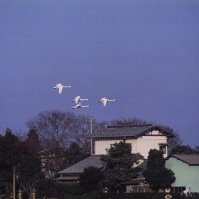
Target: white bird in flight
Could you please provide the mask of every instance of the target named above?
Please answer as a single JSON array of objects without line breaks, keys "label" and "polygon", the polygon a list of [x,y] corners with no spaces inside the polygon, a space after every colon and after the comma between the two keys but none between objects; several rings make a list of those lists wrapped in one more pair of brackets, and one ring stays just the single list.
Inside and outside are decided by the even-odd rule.
[{"label": "white bird in flight", "polygon": [[101,103],[99,102],[103,103],[104,106],[106,106],[107,102],[113,102],[117,100],[115,99],[110,100],[105,97],[103,98],[98,102]]},{"label": "white bird in flight", "polygon": [[60,83],[58,83],[58,85],[57,83],[55,87],[52,88],[57,89],[58,89],[60,95],[62,93],[62,89],[65,88],[72,88],[72,86],[64,86]]},{"label": "white bird in flight", "polygon": [[82,103],[79,103],[75,106],[71,108],[73,109],[84,108],[89,107],[89,105],[84,105],[84,106],[80,104]]},{"label": "white bird in flight", "polygon": [[88,99],[83,99],[79,97],[81,96],[76,96],[72,102],[75,102],[76,104],[80,101],[81,101],[90,100]]}]

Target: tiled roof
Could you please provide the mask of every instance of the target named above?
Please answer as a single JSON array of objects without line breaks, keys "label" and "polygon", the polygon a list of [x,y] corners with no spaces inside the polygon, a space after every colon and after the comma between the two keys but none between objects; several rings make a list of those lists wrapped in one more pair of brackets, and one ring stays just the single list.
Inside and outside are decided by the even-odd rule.
[{"label": "tiled roof", "polygon": [[58,172],[60,175],[61,173],[64,174],[79,173],[83,173],[84,168],[86,168],[90,166],[94,166],[95,167],[100,168],[104,166],[103,162],[100,159],[100,155],[93,155],[89,157],[69,167],[65,169]]},{"label": "tiled roof", "polygon": [[179,160],[181,160],[181,161],[190,165],[199,165],[199,154],[174,154],[169,157],[174,157]]},{"label": "tiled roof", "polygon": [[90,136],[88,137],[93,138],[105,138],[122,137],[129,137],[136,138],[145,134],[153,130],[157,130],[166,135],[170,137],[173,137],[174,135],[164,130],[159,127],[152,124],[147,124],[149,125],[125,125],[111,126],[107,126],[102,130],[98,132],[94,133]]}]

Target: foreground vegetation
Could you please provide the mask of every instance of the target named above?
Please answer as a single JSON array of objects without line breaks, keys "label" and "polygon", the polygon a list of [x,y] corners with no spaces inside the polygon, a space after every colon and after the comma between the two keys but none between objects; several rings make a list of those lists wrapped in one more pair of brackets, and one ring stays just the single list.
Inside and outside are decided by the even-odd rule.
[{"label": "foreground vegetation", "polygon": [[[160,199],[164,199],[166,194],[164,193],[159,193],[155,192],[151,193],[104,193],[101,189],[99,190],[87,191],[78,184],[80,183],[61,183],[55,182],[49,179],[38,184],[37,195],[36,199],[41,199],[45,196],[49,198],[68,199],[133,199]],[[187,196],[175,193],[171,193],[173,199],[198,199],[199,197],[199,193],[191,193],[191,196]]]}]

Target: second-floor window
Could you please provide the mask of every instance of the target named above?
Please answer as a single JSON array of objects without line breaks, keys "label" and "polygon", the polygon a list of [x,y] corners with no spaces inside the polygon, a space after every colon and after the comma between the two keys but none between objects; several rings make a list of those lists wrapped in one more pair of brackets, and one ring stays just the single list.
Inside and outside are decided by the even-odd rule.
[{"label": "second-floor window", "polygon": [[163,152],[165,155],[166,153],[166,144],[160,144],[159,146],[159,150]]}]

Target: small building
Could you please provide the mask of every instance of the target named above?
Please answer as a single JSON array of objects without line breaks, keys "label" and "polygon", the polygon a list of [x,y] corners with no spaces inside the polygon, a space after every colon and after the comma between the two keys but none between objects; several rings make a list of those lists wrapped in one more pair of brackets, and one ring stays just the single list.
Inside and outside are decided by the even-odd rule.
[{"label": "small building", "polygon": [[171,185],[171,192],[177,193],[181,193],[185,190],[187,190],[187,192],[199,192],[199,154],[174,154],[167,158],[165,167],[172,170],[173,171],[176,178],[175,182]]},{"label": "small building", "polygon": [[133,179],[129,181],[124,182],[123,184],[126,185],[126,193],[133,193],[148,192],[152,192],[152,191],[149,186],[147,182],[146,183],[145,178],[136,178],[138,179]]},{"label": "small building", "polygon": [[69,167],[58,172],[58,176],[59,175],[61,176],[56,179],[58,181],[68,181],[72,182],[73,181],[75,182],[79,180],[79,175],[84,172],[83,171],[84,169],[91,166],[99,168],[103,168],[104,167],[104,163],[100,160],[100,156],[98,155],[93,155]]}]

